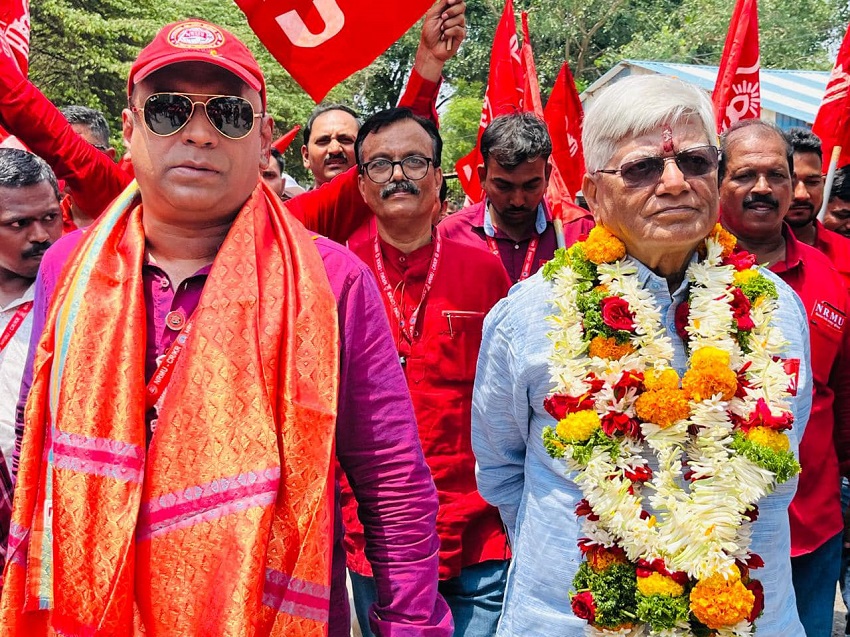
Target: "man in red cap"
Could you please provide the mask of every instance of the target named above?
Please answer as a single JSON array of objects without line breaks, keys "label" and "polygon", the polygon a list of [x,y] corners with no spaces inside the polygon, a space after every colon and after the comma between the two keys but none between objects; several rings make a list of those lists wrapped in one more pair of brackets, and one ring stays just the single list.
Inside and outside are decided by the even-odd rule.
[{"label": "man in red cap", "polygon": [[342,559],[333,559],[341,531],[334,481],[334,456],[345,471],[360,503],[372,566],[383,592],[369,617],[376,635],[450,635],[453,622],[437,590],[438,540],[434,529],[438,499],[420,448],[410,401],[377,288],[366,267],[341,246],[306,232],[260,179],[272,141],[272,120],[265,112],[265,82],[256,61],[236,37],[214,24],[195,20],[166,25],[131,67],[123,129],[136,177],[88,232],[67,235],[45,256],[36,293],[33,332],[44,332],[27,365],[31,381],[0,609],[5,634],[31,637],[50,634],[133,635],[347,635],[348,624]]}]

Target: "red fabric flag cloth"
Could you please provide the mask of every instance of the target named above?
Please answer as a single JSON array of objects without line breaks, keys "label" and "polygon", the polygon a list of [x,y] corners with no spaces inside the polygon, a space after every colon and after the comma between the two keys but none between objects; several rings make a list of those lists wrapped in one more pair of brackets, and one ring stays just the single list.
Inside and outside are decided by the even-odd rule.
[{"label": "red fabric flag cloth", "polygon": [[718,134],[722,133],[733,124],[740,120],[760,117],[759,41],[757,0],[737,0],[731,21],[712,98]]},{"label": "red fabric flag cloth", "polygon": [[481,201],[483,195],[477,169],[483,162],[479,147],[481,135],[492,120],[497,116],[521,110],[524,87],[524,82],[516,29],[513,0],[506,0],[503,13],[496,30],[490,60],[490,70],[476,145],[472,151],[456,163],[458,178],[465,192],[473,203]]},{"label": "red fabric flag cloth", "polygon": [[838,163],[838,167],[850,164],[850,130],[848,130],[848,116],[850,108],[850,26],[848,26],[833,69],[820,107],[813,126],[813,132],[819,136],[822,141],[822,146],[824,161],[829,163],[834,146],[841,146],[841,152]]},{"label": "red fabric flag cloth", "polygon": [[564,62],[552,90],[544,112],[544,117],[552,137],[553,149],[552,157],[570,193],[574,195],[580,190],[585,170],[581,137],[582,132],[583,108],[568,63]]},{"label": "red fabric flag cloth", "polygon": [[[544,111],[540,94],[539,84],[528,27],[528,17],[526,12],[522,12],[521,19],[523,38],[523,45],[521,51],[521,57],[524,80],[523,110],[534,113],[544,120]],[[564,220],[567,216],[571,221],[575,214],[574,208],[569,207],[574,198],[573,192],[569,188],[563,178],[558,165],[554,161],[554,157],[550,158],[551,171],[546,196],[553,219]]]},{"label": "red fabric flag cloth", "polygon": [[265,47],[316,102],[320,102],[332,88],[355,72],[367,66],[402,36],[430,7],[434,0],[374,0],[367,2],[360,0],[234,0],[246,15],[250,26]]},{"label": "red fabric flag cloth", "polygon": [[30,36],[29,0],[0,0],[0,47],[15,60],[23,75],[27,75],[28,69],[28,59]]},{"label": "red fabric flag cloth", "polygon": [[297,134],[301,129],[301,125],[296,125],[276,140],[274,141],[272,145],[274,149],[281,153],[285,152],[295,138]]}]

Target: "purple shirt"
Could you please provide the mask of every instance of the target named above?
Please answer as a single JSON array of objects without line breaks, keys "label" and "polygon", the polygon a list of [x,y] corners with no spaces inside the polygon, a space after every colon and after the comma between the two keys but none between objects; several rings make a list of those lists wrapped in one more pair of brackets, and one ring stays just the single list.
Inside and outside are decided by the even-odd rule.
[{"label": "purple shirt", "polygon": [[[437,593],[439,540],[435,528],[438,501],[430,472],[423,456],[410,398],[375,280],[367,267],[343,247],[323,237],[315,240],[337,302],[340,333],[340,383],[335,452],[357,498],[367,540],[366,552],[375,572],[379,604],[370,618],[377,634],[386,637],[439,637],[452,635],[452,619],[447,605]],[[203,268],[175,288],[164,272],[153,264],[142,266],[147,311],[147,343],[146,374],[149,379],[156,367],[156,357],[164,353],[179,332],[165,325],[170,311],[189,316],[198,303],[210,266]],[[33,333],[21,394],[26,396],[32,381],[33,351],[43,328],[50,300],[64,264],[83,235],[79,231],[61,238],[45,255],[36,285]],[[345,557],[342,541],[343,532],[337,484],[330,611],[330,637],[350,635],[350,615],[345,580]]]}]

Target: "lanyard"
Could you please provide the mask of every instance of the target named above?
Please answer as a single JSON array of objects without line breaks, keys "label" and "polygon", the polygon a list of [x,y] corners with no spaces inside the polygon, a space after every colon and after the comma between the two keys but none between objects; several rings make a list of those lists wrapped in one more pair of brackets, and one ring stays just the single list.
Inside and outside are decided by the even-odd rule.
[{"label": "lanyard", "polygon": [[432,286],[439,262],[442,246],[442,240],[439,232],[434,232],[434,249],[420,301],[407,322],[402,313],[401,308],[395,297],[394,292],[387,275],[378,237],[375,235],[374,248],[374,258],[379,282],[388,301],[399,326],[408,342],[413,343],[414,331],[420,311],[426,302],[426,298]]},{"label": "lanyard", "polygon": [[0,338],[0,353],[4,350],[16,333],[33,307],[33,302],[29,301],[21,304],[7,325]]},{"label": "lanyard", "polygon": [[[522,281],[526,279],[531,275],[531,271],[538,246],[539,240],[539,236],[535,236],[530,239],[523,264],[521,274],[518,280]],[[495,256],[500,257],[499,249],[496,240],[489,235],[485,235],[487,243],[489,249]]]},{"label": "lanyard", "polygon": [[177,361],[185,346],[193,327],[193,320],[191,317],[186,323],[170,347],[161,361],[146,388],[146,411],[155,406],[165,389],[171,378]]}]

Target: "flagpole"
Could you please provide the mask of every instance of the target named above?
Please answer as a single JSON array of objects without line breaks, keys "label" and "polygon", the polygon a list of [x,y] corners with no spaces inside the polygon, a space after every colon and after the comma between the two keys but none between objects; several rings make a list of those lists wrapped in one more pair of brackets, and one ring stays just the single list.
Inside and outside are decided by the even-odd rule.
[{"label": "flagpole", "polygon": [[828,170],[826,177],[824,188],[822,205],[817,217],[819,221],[823,222],[826,212],[838,164],[842,149],[840,145],[833,146],[833,148]]},{"label": "flagpole", "polygon": [[553,219],[553,225],[554,227],[557,245],[558,248],[566,248],[565,238],[562,220],[558,217]]}]

